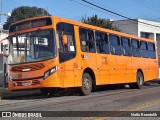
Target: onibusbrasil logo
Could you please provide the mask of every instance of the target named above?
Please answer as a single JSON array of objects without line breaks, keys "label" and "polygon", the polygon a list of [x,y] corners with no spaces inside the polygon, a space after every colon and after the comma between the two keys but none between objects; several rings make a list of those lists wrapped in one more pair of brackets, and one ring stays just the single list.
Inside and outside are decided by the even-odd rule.
[{"label": "onibusbrasil logo", "polygon": [[2,117],[22,117],[20,118],[25,117],[42,117],[42,114],[39,112],[2,112]]}]

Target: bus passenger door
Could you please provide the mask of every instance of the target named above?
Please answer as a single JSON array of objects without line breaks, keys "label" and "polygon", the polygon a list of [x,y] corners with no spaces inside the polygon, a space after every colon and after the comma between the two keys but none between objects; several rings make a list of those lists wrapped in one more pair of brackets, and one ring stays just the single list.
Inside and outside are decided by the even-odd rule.
[{"label": "bus passenger door", "polygon": [[62,80],[63,82],[63,87],[74,87],[75,83],[74,82],[74,75],[75,63],[78,61],[75,59],[76,55],[75,43],[73,34],[69,33],[60,33],[58,34],[59,38],[59,60],[60,64],[59,67],[60,67],[62,72],[60,76],[61,77],[63,78],[60,78],[64,80]]}]

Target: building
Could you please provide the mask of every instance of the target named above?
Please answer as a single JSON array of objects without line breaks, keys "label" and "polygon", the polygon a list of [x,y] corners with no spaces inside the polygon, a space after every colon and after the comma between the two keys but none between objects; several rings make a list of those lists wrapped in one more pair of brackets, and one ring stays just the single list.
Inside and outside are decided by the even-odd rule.
[{"label": "building", "polygon": [[[4,58],[3,59],[3,55],[0,54],[0,86],[2,86],[3,82],[3,63],[6,62]],[[8,36],[9,32],[10,31],[5,30],[1,30],[3,31],[0,31],[0,40]]]}]

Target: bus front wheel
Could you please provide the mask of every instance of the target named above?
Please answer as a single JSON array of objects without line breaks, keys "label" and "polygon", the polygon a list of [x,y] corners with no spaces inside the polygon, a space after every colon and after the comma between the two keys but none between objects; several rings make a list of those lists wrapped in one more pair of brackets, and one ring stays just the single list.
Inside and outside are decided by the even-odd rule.
[{"label": "bus front wheel", "polygon": [[89,95],[91,93],[92,89],[92,79],[90,75],[90,74],[85,72],[84,74],[83,72],[82,79],[82,86],[80,91],[80,95]]},{"label": "bus front wheel", "polygon": [[136,77],[136,83],[132,83],[129,85],[131,89],[142,89],[143,87],[144,81],[144,77],[142,73],[143,72],[138,71]]}]

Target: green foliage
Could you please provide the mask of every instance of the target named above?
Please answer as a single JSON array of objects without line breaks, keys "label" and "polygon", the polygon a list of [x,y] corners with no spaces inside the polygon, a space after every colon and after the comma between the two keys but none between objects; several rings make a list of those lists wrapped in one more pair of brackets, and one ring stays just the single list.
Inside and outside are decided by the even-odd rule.
[{"label": "green foliage", "polygon": [[113,26],[113,21],[109,21],[109,20],[102,18],[98,18],[98,16],[96,15],[92,15],[94,16],[86,17],[86,16],[81,18],[81,20],[80,21],[86,24],[88,24],[100,27],[113,30],[120,31],[116,26]]},{"label": "green foliage", "polygon": [[38,16],[50,15],[45,9],[41,8],[33,7],[26,6],[23,6],[16,8],[12,11],[11,15],[12,16],[7,18],[7,22],[3,25],[3,28],[6,30],[8,30],[10,25],[15,22],[21,20],[28,18],[30,18]]}]

